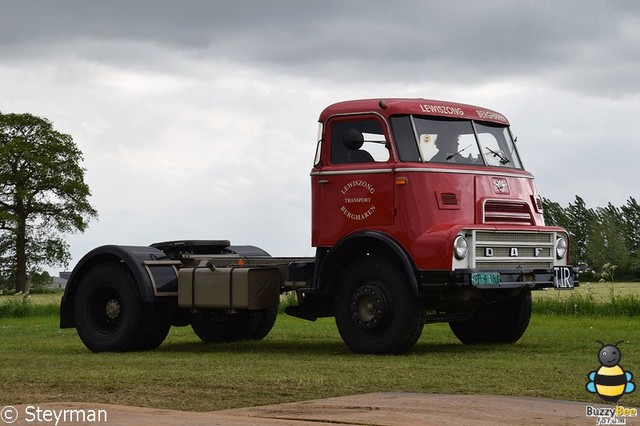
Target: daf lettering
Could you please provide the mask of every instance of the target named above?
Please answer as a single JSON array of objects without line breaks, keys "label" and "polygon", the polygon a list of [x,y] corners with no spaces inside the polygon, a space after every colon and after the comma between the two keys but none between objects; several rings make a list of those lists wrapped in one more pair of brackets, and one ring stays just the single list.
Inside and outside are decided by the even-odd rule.
[{"label": "daf lettering", "polygon": [[493,257],[494,255],[494,253],[493,248],[487,247],[485,249],[485,257]]},{"label": "daf lettering", "polygon": [[539,257],[543,249],[538,247],[537,246],[534,250],[534,255],[535,257]]},{"label": "daf lettering", "polygon": [[510,257],[517,257],[519,256],[518,252],[518,248],[513,247],[513,248],[510,249]]}]

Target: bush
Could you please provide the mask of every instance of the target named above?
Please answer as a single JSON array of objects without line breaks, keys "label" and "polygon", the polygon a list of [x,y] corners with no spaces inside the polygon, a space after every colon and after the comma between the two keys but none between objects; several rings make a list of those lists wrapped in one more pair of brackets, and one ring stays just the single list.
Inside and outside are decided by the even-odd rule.
[{"label": "bush", "polygon": [[559,299],[549,298],[536,300],[533,306],[533,312],[539,314],[562,315],[589,316],[640,316],[640,297],[633,295],[617,296],[612,292],[608,300],[602,301],[596,300],[592,294],[583,295],[576,293],[565,299]]},{"label": "bush", "polygon": [[60,310],[59,305],[50,303],[51,304],[35,304],[31,303],[29,292],[24,294],[19,293],[6,298],[0,302],[0,318],[15,318],[41,316],[59,316]]}]

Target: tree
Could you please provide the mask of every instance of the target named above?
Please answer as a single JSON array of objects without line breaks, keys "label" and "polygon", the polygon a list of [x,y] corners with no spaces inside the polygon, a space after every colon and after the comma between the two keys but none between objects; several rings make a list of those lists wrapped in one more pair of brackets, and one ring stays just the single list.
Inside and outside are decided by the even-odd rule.
[{"label": "tree", "polygon": [[587,208],[585,201],[580,197],[576,195],[574,203],[570,203],[565,212],[567,221],[567,230],[570,234],[571,238],[571,247],[572,257],[576,264],[583,263],[589,263],[587,252],[590,242],[590,238],[594,224],[597,217],[595,213],[592,209]]},{"label": "tree", "polygon": [[636,257],[640,254],[638,249],[640,248],[640,206],[633,197],[629,197],[626,204],[621,207],[623,225],[625,236],[627,240],[627,245],[630,251],[631,256]]},{"label": "tree", "polygon": [[38,265],[66,266],[70,257],[68,246],[62,237],[64,233],[84,231],[90,219],[97,216],[97,212],[89,203],[90,190],[84,179],[85,169],[81,168],[82,154],[75,144],[71,136],[54,130],[53,125],[49,120],[29,114],[0,114],[0,244],[4,250],[2,254],[2,267],[15,278],[16,291],[25,291],[28,270],[36,270]]},{"label": "tree", "polygon": [[543,209],[543,213],[546,226],[559,226],[568,229],[570,222],[568,218],[564,208],[558,203],[542,197]]},{"label": "tree", "polygon": [[596,208],[596,219],[592,226],[587,249],[587,255],[590,261],[590,264],[597,268],[603,268],[605,264],[609,264],[614,261],[621,271],[628,271],[631,262],[624,232],[623,217],[620,209],[610,203],[604,208]]}]

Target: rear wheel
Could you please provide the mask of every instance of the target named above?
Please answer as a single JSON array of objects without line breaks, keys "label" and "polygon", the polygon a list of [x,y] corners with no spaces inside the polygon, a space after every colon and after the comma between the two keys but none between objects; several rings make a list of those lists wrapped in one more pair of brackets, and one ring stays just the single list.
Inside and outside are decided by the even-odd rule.
[{"label": "rear wheel", "polygon": [[470,320],[451,322],[450,327],[453,332],[462,343],[469,344],[496,343],[514,343],[520,339],[526,330],[530,321],[532,310],[532,301],[530,291],[523,291],[520,295],[508,298],[480,307]]},{"label": "rear wheel", "polygon": [[388,258],[365,256],[355,263],[346,273],[337,296],[335,317],[338,329],[343,340],[353,352],[375,354],[401,354],[406,352],[416,343],[423,329],[426,313],[421,300],[412,293],[404,270]]},{"label": "rear wheel", "polygon": [[248,338],[252,340],[261,340],[268,335],[276,322],[278,310],[277,308],[269,308],[260,310],[250,311],[251,321],[252,324],[249,330]]},{"label": "rear wheel", "polygon": [[143,304],[143,314],[147,319],[146,331],[139,339],[136,349],[145,351],[155,349],[159,347],[165,339],[169,331],[172,324],[172,319],[176,312],[176,303],[166,302],[157,302],[152,305],[148,304]]},{"label": "rear wheel", "polygon": [[242,311],[231,313],[223,311],[199,311],[193,314],[191,324],[194,331],[199,338],[204,342],[210,343],[221,342],[229,342],[243,340],[260,340],[267,336],[274,324],[277,316],[277,308],[269,309]]},{"label": "rear wheel", "polygon": [[171,325],[171,319],[168,305],[159,304],[155,306],[141,303],[135,281],[126,267],[120,263],[101,263],[88,270],[80,280],[74,303],[74,313],[77,331],[84,344],[93,352],[141,350],[148,350],[157,348],[165,338]]}]

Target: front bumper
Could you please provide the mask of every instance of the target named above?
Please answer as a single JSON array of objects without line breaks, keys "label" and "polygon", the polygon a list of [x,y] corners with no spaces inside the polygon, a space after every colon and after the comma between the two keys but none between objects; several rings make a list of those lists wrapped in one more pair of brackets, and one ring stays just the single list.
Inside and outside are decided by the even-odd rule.
[{"label": "front bumper", "polygon": [[420,271],[419,275],[422,288],[426,290],[448,288],[452,289],[460,288],[495,289],[522,288],[537,290],[547,288],[565,289],[569,290],[579,285],[576,269],[570,266],[564,266],[551,269],[502,269],[498,270],[472,269],[457,269],[453,271]]}]

